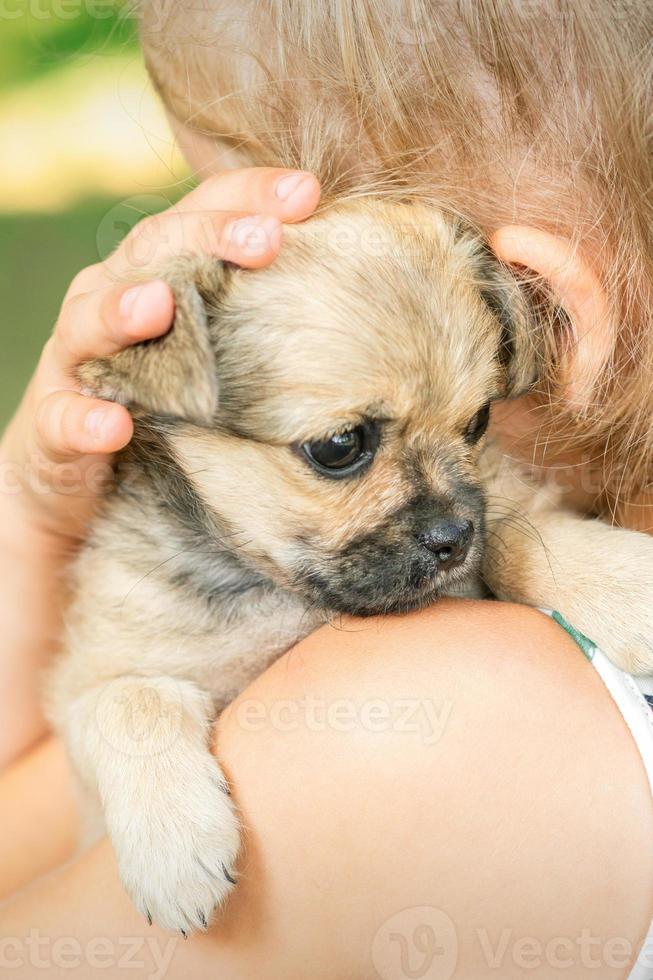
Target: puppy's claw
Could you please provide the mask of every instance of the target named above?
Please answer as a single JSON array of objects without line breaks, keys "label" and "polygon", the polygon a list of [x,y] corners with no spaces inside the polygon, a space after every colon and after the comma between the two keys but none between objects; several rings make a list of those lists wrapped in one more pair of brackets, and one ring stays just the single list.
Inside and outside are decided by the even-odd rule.
[{"label": "puppy's claw", "polygon": [[148,926],[152,926],[152,922],[153,922],[151,913],[150,913],[149,909],[145,909],[145,916],[148,922]]},{"label": "puppy's claw", "polygon": [[228,784],[224,778],[220,778],[218,782],[219,789],[227,796],[231,797],[231,792],[230,788]]},{"label": "puppy's claw", "polygon": [[227,881],[236,886],[236,880],[229,872],[224,864],[222,864],[222,869],[225,877]]},{"label": "puppy's claw", "polygon": [[[139,823],[138,833],[112,835],[125,887],[139,909],[151,912],[153,923],[187,937],[197,930],[207,929],[214,905],[225,903],[233,885],[223,872],[235,865],[239,842],[238,823],[231,805],[223,793],[216,792],[214,760],[203,751],[196,761],[196,769],[183,785],[169,787],[165,799],[140,811],[137,817],[130,815],[130,821]],[[188,786],[192,786],[192,798],[200,804],[189,809],[187,795]],[[178,829],[173,835],[168,828],[173,826]]]}]

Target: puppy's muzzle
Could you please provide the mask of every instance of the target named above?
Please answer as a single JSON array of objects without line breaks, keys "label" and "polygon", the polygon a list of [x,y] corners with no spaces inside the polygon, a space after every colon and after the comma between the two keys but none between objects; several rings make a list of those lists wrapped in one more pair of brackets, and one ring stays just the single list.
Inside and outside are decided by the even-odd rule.
[{"label": "puppy's muzzle", "polygon": [[449,570],[463,563],[468,553],[474,535],[474,524],[469,520],[453,520],[443,519],[436,522],[425,531],[421,532],[416,536],[419,543],[435,557],[439,570]]}]

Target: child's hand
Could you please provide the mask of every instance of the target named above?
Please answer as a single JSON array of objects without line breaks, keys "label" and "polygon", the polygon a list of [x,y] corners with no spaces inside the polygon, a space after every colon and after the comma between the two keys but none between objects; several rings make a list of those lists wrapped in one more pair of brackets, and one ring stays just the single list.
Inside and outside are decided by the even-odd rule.
[{"label": "child's hand", "polygon": [[135,227],[108,260],[86,268],[75,277],[65,297],[57,323],[22,402],[0,445],[0,489],[4,491],[3,514],[11,497],[32,523],[65,538],[81,534],[110,472],[111,454],[127,445],[132,435],[132,421],[124,406],[82,396],[75,376],[76,368],[86,359],[110,355],[128,345],[164,334],[173,322],[174,304],[170,288],[162,281],[133,282],[169,255],[184,251],[202,251],[247,267],[265,266],[275,258],[281,244],[282,222],[300,220],[312,213],[319,199],[319,185],[312,175],[269,168],[255,168],[230,172],[208,179],[167,212],[143,220]]}]

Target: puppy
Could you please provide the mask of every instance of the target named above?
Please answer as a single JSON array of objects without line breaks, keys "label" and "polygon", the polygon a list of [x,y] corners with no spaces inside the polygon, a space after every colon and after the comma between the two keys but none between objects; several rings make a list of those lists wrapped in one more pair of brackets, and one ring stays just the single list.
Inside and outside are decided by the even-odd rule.
[{"label": "puppy", "polygon": [[410,610],[483,581],[496,597],[556,608],[629,670],[651,664],[645,637],[653,636],[653,540],[563,512],[559,502],[512,471],[485,439],[492,401],[525,391],[542,373],[547,343],[517,278],[462,224],[425,205],[369,200],[342,204],[287,230],[282,254],[270,268],[246,272],[206,258],[182,256],[163,272],[176,294],[176,322],[170,334],[85,366],[81,377],[87,391],[128,404],[135,414],[135,438],[118,460],[116,488],[109,494],[75,569],[75,597],[68,614],[64,651],[47,683],[50,713],[89,795],[99,799],[124,884],[142,915],[181,932],[204,928],[233,885],[240,830],[224,777],[209,748],[212,723],[218,711],[282,652],[337,612],[365,616]]}]

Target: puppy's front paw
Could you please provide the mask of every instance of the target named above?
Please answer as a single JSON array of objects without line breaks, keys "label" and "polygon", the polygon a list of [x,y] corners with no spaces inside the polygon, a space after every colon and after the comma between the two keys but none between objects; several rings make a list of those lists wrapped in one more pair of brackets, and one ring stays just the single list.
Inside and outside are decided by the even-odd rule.
[{"label": "puppy's front paw", "polygon": [[[618,576],[604,573],[591,589],[585,589],[572,595],[568,602],[567,619],[590,638],[610,660],[623,670],[632,674],[652,674],[653,668],[653,540],[650,544],[651,560],[648,571],[636,566],[632,571],[624,560]],[[640,537],[633,534],[632,538]]]},{"label": "puppy's front paw", "polygon": [[234,866],[239,846],[239,827],[223,776],[213,758],[207,753],[205,758],[179,771],[169,770],[170,785],[160,785],[150,797],[144,792],[138,801],[124,801],[127,812],[107,814],[107,824],[117,858],[121,879],[136,907],[148,919],[165,928],[181,931],[185,935],[196,929],[206,929],[214,911],[226,898],[235,883]]},{"label": "puppy's front paw", "polygon": [[[595,616],[594,622],[589,624],[588,633],[592,632],[592,638],[613,663],[628,673],[635,675],[653,674],[653,593],[647,602],[634,603],[630,595],[622,597],[619,612],[614,612],[607,618],[603,613],[599,627],[594,625],[600,617]],[[607,628],[604,619],[608,619]]]}]

